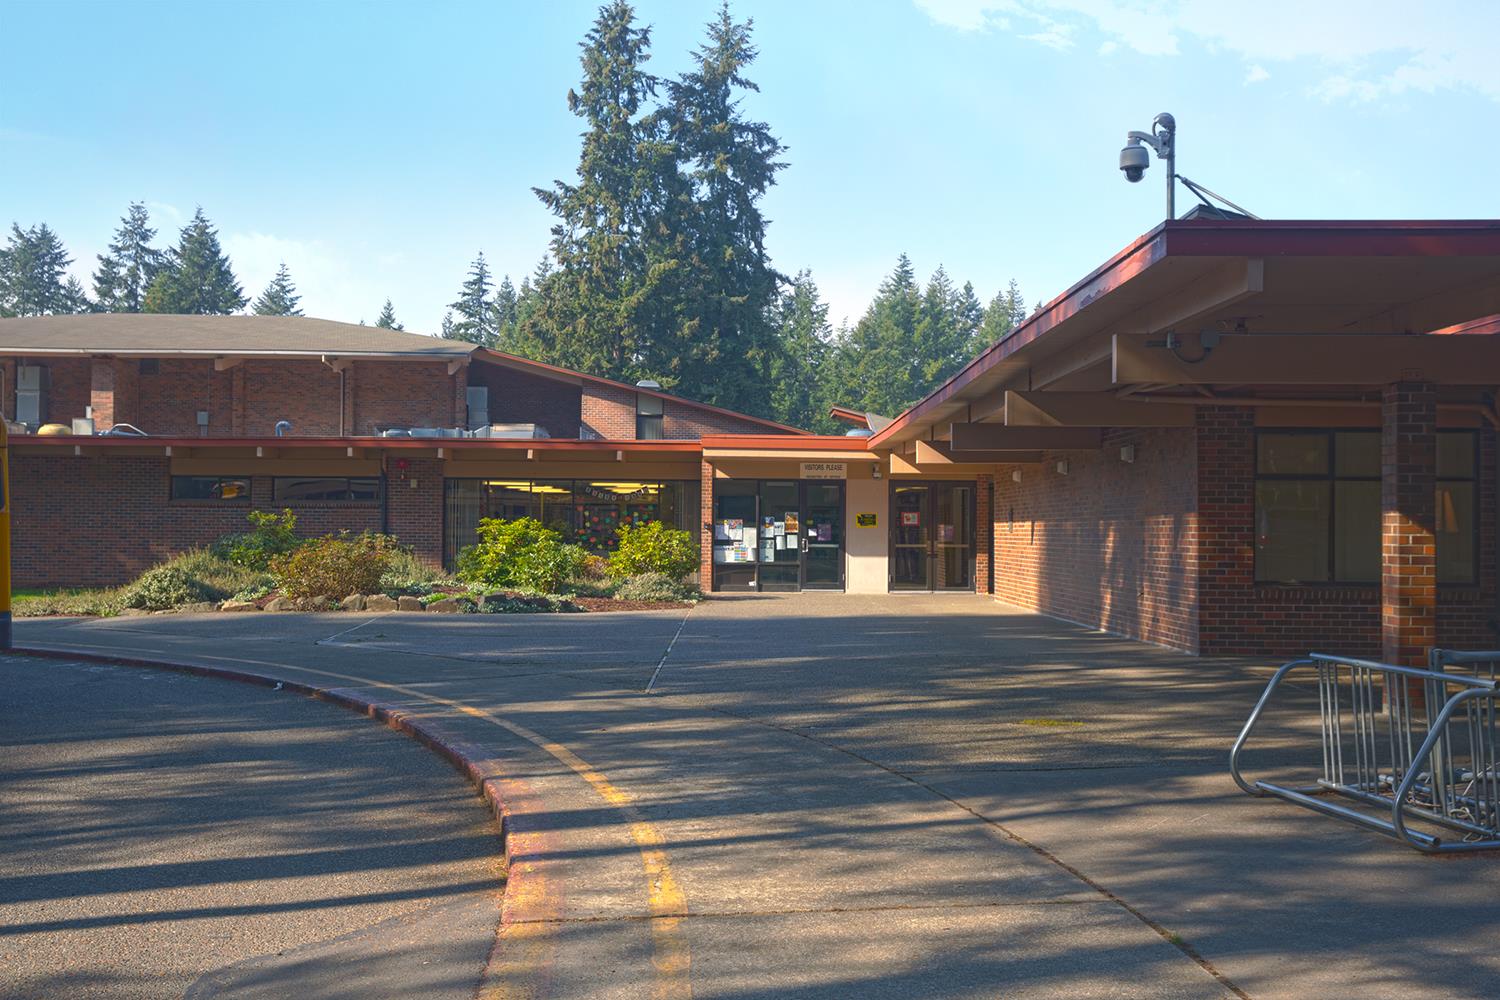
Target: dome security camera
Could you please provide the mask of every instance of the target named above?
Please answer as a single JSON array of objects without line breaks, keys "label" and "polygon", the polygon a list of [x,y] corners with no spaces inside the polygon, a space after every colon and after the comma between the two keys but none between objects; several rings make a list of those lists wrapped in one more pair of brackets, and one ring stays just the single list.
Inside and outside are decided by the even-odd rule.
[{"label": "dome security camera", "polygon": [[1133,140],[1121,150],[1119,158],[1119,166],[1127,181],[1134,183],[1141,180],[1150,163],[1150,153],[1138,142]]}]

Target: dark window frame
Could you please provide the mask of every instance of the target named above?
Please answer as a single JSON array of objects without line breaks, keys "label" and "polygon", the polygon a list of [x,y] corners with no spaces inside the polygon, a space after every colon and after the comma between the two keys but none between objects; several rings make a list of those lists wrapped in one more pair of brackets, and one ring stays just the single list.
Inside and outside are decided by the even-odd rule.
[{"label": "dark window frame", "polygon": [[[216,475],[168,474],[168,501],[172,503],[249,505],[252,499],[253,477],[249,475]],[[176,483],[180,480],[211,480],[218,483],[230,480],[243,481],[246,485],[244,497],[234,497],[229,499],[209,497],[177,497],[176,492]]]},{"label": "dark window frame", "polygon": [[[275,476],[272,480],[272,498],[274,504],[292,506],[332,505],[357,507],[378,505],[382,500],[384,489],[384,477],[376,476]],[[344,482],[346,495],[342,498],[287,498],[282,495],[282,483],[289,481],[340,481]],[[350,484],[357,481],[374,483],[375,496],[371,497],[355,497],[348,495],[354,491]]]},{"label": "dark window frame", "polygon": [[[1336,482],[1381,482],[1382,476],[1354,476],[1337,474],[1337,435],[1344,433],[1381,433],[1370,428],[1342,428],[1320,429],[1296,428],[1256,428],[1254,442],[1254,481],[1325,482],[1329,483],[1328,560],[1331,575],[1336,565],[1335,555],[1337,534]],[[1262,434],[1324,436],[1328,443],[1326,474],[1322,476],[1306,473],[1262,473],[1260,469],[1260,438]],[[1471,543],[1470,574],[1465,580],[1437,580],[1438,586],[1459,588],[1474,587],[1479,580],[1479,524],[1483,507],[1482,489],[1480,435],[1476,430],[1464,428],[1443,428],[1436,431],[1438,435],[1468,435],[1471,443],[1471,474],[1467,477],[1434,475],[1434,489],[1446,483],[1468,483],[1473,489],[1473,515],[1470,526]],[[1257,564],[1254,582],[1256,586],[1369,587],[1380,586],[1380,579],[1372,581],[1342,580],[1335,577],[1325,580],[1290,581],[1261,578]],[[1253,507],[1252,514],[1258,523],[1258,507]]]},{"label": "dark window frame", "polygon": [[[636,440],[665,440],[664,413],[664,400],[656,396],[638,392],[636,404]],[[647,433],[648,428],[654,429],[655,433]]]},{"label": "dark window frame", "polygon": [[[1328,483],[1327,564],[1330,578],[1321,580],[1283,580],[1261,578],[1258,557],[1253,570],[1255,586],[1366,587],[1379,586],[1381,580],[1346,580],[1335,577],[1337,541],[1337,482],[1381,482],[1382,476],[1338,475],[1337,436],[1342,433],[1381,434],[1378,430],[1357,427],[1320,429],[1298,428],[1256,428],[1254,438],[1254,466],[1253,485],[1262,481]],[[1262,473],[1260,467],[1260,442],[1262,435],[1324,437],[1327,442],[1327,460],[1325,472],[1322,476],[1310,473]],[[1253,525],[1259,522],[1258,499],[1252,506]],[[1376,545],[1381,544],[1377,534]]]}]

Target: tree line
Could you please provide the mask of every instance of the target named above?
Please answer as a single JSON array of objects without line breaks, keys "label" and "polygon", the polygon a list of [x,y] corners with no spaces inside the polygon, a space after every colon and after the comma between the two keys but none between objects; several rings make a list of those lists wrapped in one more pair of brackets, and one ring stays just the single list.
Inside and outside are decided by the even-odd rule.
[{"label": "tree line", "polygon": [[[766,123],[750,120],[742,106],[744,95],[759,89],[747,74],[756,57],[751,21],[737,21],[724,3],[681,74],[664,78],[649,73],[650,34],[624,0],[604,5],[581,45],[582,80],[567,96],[568,107],[584,124],[576,177],[533,190],[555,218],[546,255],[517,288],[508,275],[497,280],[480,251],[441,322],[440,335],[599,375],[633,382],[647,377],[705,402],[816,430],[838,430],[827,414],[831,404],[892,416],[929,392],[1025,318],[1025,304],[1014,281],[984,304],[971,283],[956,284],[940,265],[923,284],[903,253],[858,322],[834,329],[811,272],[779,273],[769,259],[761,201],[786,165],[786,149]],[[67,270],[72,261],[58,236],[44,224],[13,227],[0,255],[0,316],[94,311],[229,314],[246,308],[258,315],[301,316],[300,296],[284,263],[261,295],[250,303],[201,207],[170,248],[158,249],[145,205],[132,203],[94,271],[92,295]],[[387,298],[374,325],[404,330]]]}]

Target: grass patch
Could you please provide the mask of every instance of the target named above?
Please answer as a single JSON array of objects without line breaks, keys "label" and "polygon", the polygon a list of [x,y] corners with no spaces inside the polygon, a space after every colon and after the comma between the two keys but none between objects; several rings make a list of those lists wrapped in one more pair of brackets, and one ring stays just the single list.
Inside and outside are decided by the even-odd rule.
[{"label": "grass patch", "polygon": [[1075,720],[1043,718],[1021,719],[1021,725],[1040,727],[1075,727],[1082,726],[1086,723],[1080,720]]},{"label": "grass patch", "polygon": [[58,615],[114,616],[129,608],[160,610],[198,602],[218,602],[242,592],[267,586],[269,578],[265,573],[235,564],[207,550],[195,550],[183,554],[154,567],[124,587],[89,589],[62,589],[51,591],[26,591],[13,593],[13,614],[18,617]]}]

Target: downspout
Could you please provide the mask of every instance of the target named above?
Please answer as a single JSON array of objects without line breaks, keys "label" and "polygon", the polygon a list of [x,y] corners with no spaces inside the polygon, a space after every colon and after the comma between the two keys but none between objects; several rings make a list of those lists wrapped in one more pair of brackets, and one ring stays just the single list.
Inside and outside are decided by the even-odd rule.
[{"label": "downspout", "polygon": [[320,356],[320,361],[338,373],[340,383],[339,400],[340,407],[339,420],[339,437],[346,437],[346,365],[339,364],[336,359],[330,360],[330,355],[324,354]]}]

